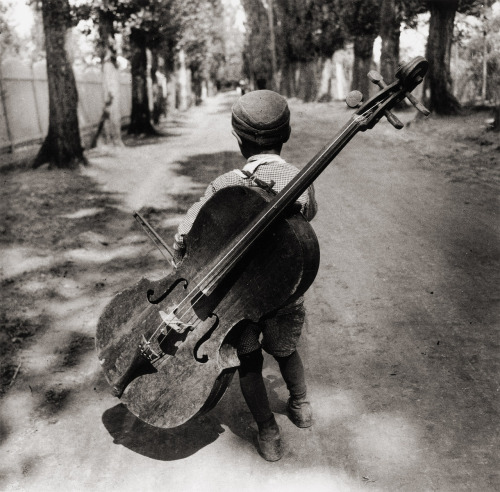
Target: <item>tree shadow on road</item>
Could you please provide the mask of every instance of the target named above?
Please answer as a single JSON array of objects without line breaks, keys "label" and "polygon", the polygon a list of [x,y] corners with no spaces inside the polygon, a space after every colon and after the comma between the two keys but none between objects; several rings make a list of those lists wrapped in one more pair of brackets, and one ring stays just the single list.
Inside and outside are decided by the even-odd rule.
[{"label": "tree shadow on road", "polygon": [[162,130],[152,135],[143,134],[145,135],[129,135],[124,138],[124,143],[126,147],[138,147],[142,146],[149,145],[165,144],[169,138],[182,136],[180,132]]},{"label": "tree shadow on road", "polygon": [[224,173],[237,169],[241,169],[245,164],[245,160],[239,152],[228,151],[206,154],[199,154],[191,156],[180,162],[180,169],[176,170],[180,175],[187,176],[200,183],[206,185]]}]

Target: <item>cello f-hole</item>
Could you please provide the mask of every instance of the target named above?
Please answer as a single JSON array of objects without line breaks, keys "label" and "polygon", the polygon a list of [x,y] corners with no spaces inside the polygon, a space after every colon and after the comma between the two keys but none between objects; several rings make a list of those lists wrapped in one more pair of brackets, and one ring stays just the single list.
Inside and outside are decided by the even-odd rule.
[{"label": "cello f-hole", "polygon": [[212,313],[209,317],[215,317],[214,323],[210,329],[204,334],[196,344],[193,350],[193,354],[196,361],[200,363],[204,363],[208,362],[209,358],[206,354],[200,356],[198,353],[199,349],[209,340],[213,332],[215,331],[219,324],[219,319],[216,315]]},{"label": "cello f-hole", "polygon": [[155,289],[148,289],[146,294],[148,301],[152,304],[157,304],[164,300],[174,289],[179,283],[184,282],[184,289],[186,289],[188,285],[187,280],[183,278],[179,278],[172,284],[158,297],[154,299],[152,298],[155,293]]}]

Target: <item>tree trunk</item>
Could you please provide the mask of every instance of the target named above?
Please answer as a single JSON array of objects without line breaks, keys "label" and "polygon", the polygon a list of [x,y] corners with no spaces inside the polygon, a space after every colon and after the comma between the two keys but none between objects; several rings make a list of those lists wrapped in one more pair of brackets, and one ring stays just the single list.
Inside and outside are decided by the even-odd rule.
[{"label": "tree trunk", "polygon": [[372,69],[373,47],[375,37],[373,36],[363,35],[365,36],[357,36],[354,41],[354,54],[353,73],[351,86],[351,90],[357,90],[361,91],[364,97],[364,101],[368,99],[370,95],[371,84],[367,76],[368,72]]},{"label": "tree trunk", "polygon": [[487,75],[488,69],[487,71],[488,61],[488,52],[487,33],[486,29],[483,25],[483,53],[482,74],[482,78],[481,101],[484,106],[487,98]]},{"label": "tree trunk", "polygon": [[166,99],[166,106],[165,110],[167,115],[171,114],[175,111],[176,107],[176,84],[175,71],[173,67],[169,64],[165,63],[166,79],[167,90]]},{"label": "tree trunk", "polygon": [[178,109],[181,111],[185,111],[189,108],[188,91],[188,76],[186,64],[186,57],[185,53],[183,49],[180,49],[178,55],[178,75],[177,80],[179,85],[178,86],[177,97],[178,95]]},{"label": "tree trunk", "polygon": [[274,9],[273,0],[267,0],[268,5],[267,8],[269,29],[270,37],[270,46],[269,46],[271,57],[271,90],[276,91],[278,87],[277,82],[277,70],[276,47],[275,37],[274,20]]},{"label": "tree trunk", "polygon": [[500,132],[500,104],[498,104],[494,109],[494,120],[492,126],[492,130],[495,132]]},{"label": "tree trunk", "polygon": [[48,133],[33,163],[35,169],[48,161],[50,169],[54,167],[74,169],[87,162],[84,156],[80,138],[77,108],[78,108],[78,94],[74,75],[65,46],[66,35],[70,25],[69,5],[67,0],[43,0],[42,5],[42,14],[45,36],[45,41],[47,64],[47,72],[49,95],[49,128]]},{"label": "tree trunk", "polygon": [[452,82],[450,70],[450,58],[455,14],[458,7],[458,0],[450,0],[445,2],[437,0],[433,0],[429,2],[430,10],[429,36],[426,49],[426,57],[429,63],[429,69],[425,81],[425,94],[429,94],[426,100],[428,108],[438,114],[458,114],[461,105],[452,93]]},{"label": "tree trunk", "polygon": [[172,48],[163,52],[163,63],[165,72],[166,82],[165,109],[165,115],[171,114],[175,111],[176,107],[176,88],[175,65],[175,57],[173,53],[173,48]]},{"label": "tree trunk", "polygon": [[132,102],[131,119],[128,131],[131,134],[157,134],[151,122],[151,117],[149,105],[147,77],[147,65],[146,34],[141,30],[136,28],[132,28],[130,36],[131,62],[132,88]]},{"label": "tree trunk", "polygon": [[315,101],[318,95],[318,88],[320,75],[317,72],[318,64],[318,60],[314,59],[309,61],[299,62],[298,66],[299,72],[298,91],[297,96],[305,102],[310,102]]},{"label": "tree trunk", "polygon": [[104,122],[102,134],[98,142],[104,144],[118,146],[122,146],[121,129],[120,90],[120,79],[117,64],[113,22],[113,14],[109,10],[107,0],[103,0],[102,7],[99,11],[99,51],[102,67],[104,100],[106,105],[107,117]]},{"label": "tree trunk", "polygon": [[205,81],[201,64],[197,63],[193,63],[190,65],[191,79],[191,84],[192,90],[194,97],[194,101],[195,105],[199,105],[202,103],[203,95],[203,85]]},{"label": "tree trunk", "polygon": [[280,93],[288,98],[296,96],[295,71],[295,64],[286,59],[283,60],[284,65],[282,69],[282,73],[280,87]]},{"label": "tree trunk", "polygon": [[399,61],[400,39],[400,22],[397,17],[395,4],[395,0],[382,0],[381,11],[381,25],[380,34],[382,42],[380,64],[380,73],[387,83],[392,82],[398,66]]},{"label": "tree trunk", "polygon": [[157,49],[151,49],[151,69],[150,71],[152,87],[153,107],[153,113],[152,115],[154,124],[156,125],[160,123],[160,118],[165,115],[166,111],[166,103],[162,87],[159,83],[157,73],[159,69],[159,53]]}]

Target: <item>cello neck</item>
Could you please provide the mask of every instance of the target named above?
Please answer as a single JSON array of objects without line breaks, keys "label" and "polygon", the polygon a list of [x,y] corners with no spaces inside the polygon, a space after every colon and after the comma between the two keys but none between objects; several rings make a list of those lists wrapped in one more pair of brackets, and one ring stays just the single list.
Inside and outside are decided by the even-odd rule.
[{"label": "cello neck", "polygon": [[[317,178],[355,135],[359,131],[360,127],[356,117],[352,117],[348,122],[338,133],[334,140],[318,152],[304,167],[270,203],[268,208],[271,209],[269,215],[279,215],[296,201],[314,182]],[[262,215],[267,215],[265,210]]]}]

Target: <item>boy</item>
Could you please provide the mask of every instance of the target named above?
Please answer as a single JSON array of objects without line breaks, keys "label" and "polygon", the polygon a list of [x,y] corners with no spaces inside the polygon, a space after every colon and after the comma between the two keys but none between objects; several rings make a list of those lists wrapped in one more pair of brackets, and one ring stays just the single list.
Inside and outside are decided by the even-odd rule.
[{"label": "boy", "polygon": [[[263,335],[262,348],[276,359],[290,394],[287,410],[292,422],[303,429],[312,425],[311,405],[306,398],[306,386],[303,365],[296,348],[305,317],[303,297],[263,317],[258,323],[247,322],[242,331],[237,350],[240,361],[239,374],[241,391],[258,427],[258,442],[260,454],[268,461],[278,461],[283,455],[280,436],[280,431],[270,407],[262,374],[263,358],[259,336]],[[185,251],[185,238],[203,204],[215,193],[224,187],[237,185],[252,186],[254,178],[268,183],[274,182],[274,191],[279,192],[298,173],[298,169],[285,162],[280,156],[283,144],[288,140],[291,132],[289,108],[285,99],[273,91],[261,90],[246,93],[232,106],[232,132],[238,142],[242,154],[248,161],[242,171],[237,170],[229,172],[215,179],[208,187],[203,197],[189,209],[176,234],[174,245],[175,256],[174,263],[179,265]],[[301,211],[308,221],[315,216],[317,208],[312,185],[299,199]]]}]

